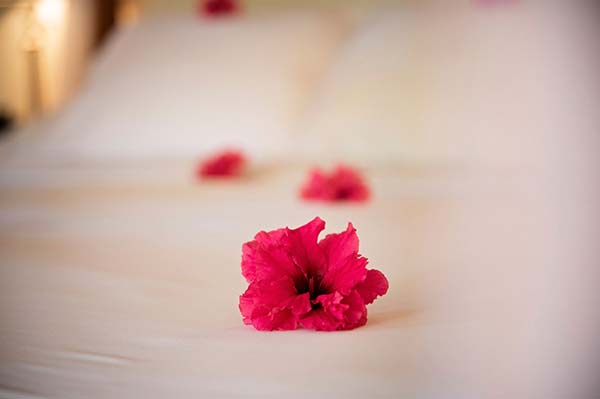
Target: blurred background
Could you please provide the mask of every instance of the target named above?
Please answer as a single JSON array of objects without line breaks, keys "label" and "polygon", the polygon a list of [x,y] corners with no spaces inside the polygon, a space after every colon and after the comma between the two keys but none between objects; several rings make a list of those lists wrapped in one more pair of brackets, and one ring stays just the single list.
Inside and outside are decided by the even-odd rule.
[{"label": "blurred background", "polygon": [[[183,397],[239,397],[600,398],[599,242],[600,164],[600,5],[594,0],[0,0],[0,398]],[[361,239],[361,253],[390,279],[390,292],[369,307],[369,324],[354,331],[327,334],[302,331],[264,334],[242,324],[237,299],[247,286],[240,275],[241,245],[259,231],[301,226],[317,215],[327,221],[327,233],[339,231],[352,221]],[[311,166],[329,167],[341,162],[361,170],[373,194],[365,204],[307,203],[297,195]],[[243,150],[250,162],[240,178],[208,181],[196,177],[197,163],[228,147]]]},{"label": "blurred background", "polygon": [[[0,105],[4,115],[20,125],[38,116],[59,110],[77,90],[82,81],[91,60],[111,31],[136,24],[142,16],[148,17],[184,11],[192,13],[198,8],[195,0],[166,1],[144,0],[135,1],[125,0],[80,0],[76,1],[62,0],[36,1],[3,0],[0,4],[2,45],[1,52],[2,68]],[[285,2],[270,0],[252,0],[244,3],[245,11],[259,9],[275,9],[286,6]],[[330,2],[295,2],[295,6],[323,6]],[[366,1],[356,1],[362,4]]]},{"label": "blurred background", "polygon": [[102,39],[114,23],[114,2],[79,1],[75,2],[56,1],[38,2],[3,1],[0,6],[2,18],[2,53],[1,106],[5,116],[14,119],[15,124],[21,125],[36,117],[60,109],[76,90],[85,74],[86,68],[94,52],[99,46]]}]

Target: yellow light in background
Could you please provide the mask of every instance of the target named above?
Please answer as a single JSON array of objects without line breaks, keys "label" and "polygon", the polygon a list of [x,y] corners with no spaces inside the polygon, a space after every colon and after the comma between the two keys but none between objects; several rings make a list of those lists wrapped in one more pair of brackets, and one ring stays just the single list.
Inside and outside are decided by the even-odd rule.
[{"label": "yellow light in background", "polygon": [[116,16],[117,20],[117,24],[120,26],[130,26],[135,25],[138,21],[140,17],[141,11],[138,1],[134,0],[120,0],[118,4]]},{"label": "yellow light in background", "polygon": [[36,16],[40,22],[46,26],[54,26],[58,24],[64,16],[65,12],[65,4],[64,0],[39,0],[36,4],[35,10]]}]

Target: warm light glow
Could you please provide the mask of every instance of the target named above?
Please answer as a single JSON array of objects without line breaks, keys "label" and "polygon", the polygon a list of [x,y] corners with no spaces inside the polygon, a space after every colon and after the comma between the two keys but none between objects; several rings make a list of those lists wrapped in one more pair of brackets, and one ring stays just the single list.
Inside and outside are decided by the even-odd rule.
[{"label": "warm light glow", "polygon": [[140,17],[141,12],[139,4],[136,0],[120,0],[117,11],[117,24],[120,26],[131,26],[137,23]]},{"label": "warm light glow", "polygon": [[36,5],[36,15],[40,22],[47,25],[56,25],[62,18],[64,14],[65,8],[65,4],[64,0],[39,0]]}]

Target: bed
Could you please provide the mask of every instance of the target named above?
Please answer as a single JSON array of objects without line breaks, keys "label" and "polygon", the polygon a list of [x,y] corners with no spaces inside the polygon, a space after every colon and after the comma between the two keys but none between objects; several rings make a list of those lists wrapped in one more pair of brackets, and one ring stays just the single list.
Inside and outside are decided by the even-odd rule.
[{"label": "bed", "polygon": [[[589,276],[595,263],[592,216],[598,191],[588,183],[598,176],[591,166],[594,123],[576,125],[597,103],[593,93],[560,91],[594,78],[589,64],[576,77],[557,74],[557,63],[534,60],[589,55],[565,42],[539,39],[553,33],[569,34],[587,20],[583,12],[566,17],[563,9],[522,4],[493,10],[470,7],[390,6],[360,12],[351,8],[286,10],[215,22],[177,14],[154,18],[115,34],[96,62],[83,92],[64,113],[29,129],[1,148],[0,176],[0,398],[207,397],[357,397],[567,397],[593,395],[597,328],[594,306],[598,297]],[[369,307],[368,325],[351,331],[320,333],[310,331],[260,332],[242,324],[237,302],[246,285],[240,273],[241,245],[259,231],[304,224],[318,215],[327,222],[326,232],[340,231],[350,220],[358,230],[362,254],[389,278],[390,292]],[[332,205],[302,202],[297,193],[309,166],[340,161],[358,165],[368,178],[374,196],[367,205]],[[253,159],[248,174],[239,180],[199,181],[193,174],[198,159],[228,144],[243,148]],[[568,147],[575,155],[557,167],[554,156]],[[563,136],[557,127],[578,126],[576,138]]]}]

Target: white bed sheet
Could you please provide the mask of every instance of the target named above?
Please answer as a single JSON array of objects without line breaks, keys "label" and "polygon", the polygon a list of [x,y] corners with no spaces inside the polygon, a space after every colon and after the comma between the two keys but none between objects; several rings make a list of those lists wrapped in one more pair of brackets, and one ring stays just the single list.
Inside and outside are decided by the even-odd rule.
[{"label": "white bed sheet", "polygon": [[[295,194],[306,166],[276,166],[256,171],[240,182],[195,182],[189,174],[192,164],[156,165],[150,167],[95,168],[28,170],[30,179],[8,179],[18,172],[4,170],[0,182],[0,301],[2,309],[0,336],[0,398],[203,397],[321,397],[334,398],[397,397],[441,398],[456,397],[545,397],[549,392],[567,395],[576,389],[564,382],[588,382],[584,367],[572,381],[575,368],[589,365],[578,357],[592,338],[579,328],[577,340],[567,341],[563,323],[581,322],[577,315],[547,308],[581,289],[581,280],[555,262],[555,255],[564,248],[555,243],[539,196],[547,194],[525,177],[516,179],[514,173],[496,171],[494,183],[481,180],[469,170],[376,168],[366,171],[373,185],[374,200],[366,206],[331,206],[302,203]],[[246,288],[240,270],[241,245],[260,230],[303,224],[318,214],[327,221],[327,232],[338,231],[350,220],[358,229],[363,254],[390,279],[390,292],[369,307],[369,324],[354,331],[327,333],[304,331],[266,333],[243,325],[237,306],[239,294]],[[555,362],[564,351],[576,357]],[[552,292],[559,287],[564,294],[554,299]]]}]

